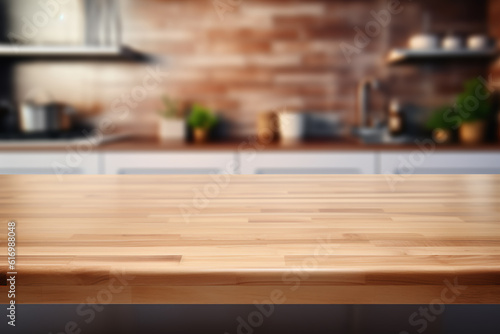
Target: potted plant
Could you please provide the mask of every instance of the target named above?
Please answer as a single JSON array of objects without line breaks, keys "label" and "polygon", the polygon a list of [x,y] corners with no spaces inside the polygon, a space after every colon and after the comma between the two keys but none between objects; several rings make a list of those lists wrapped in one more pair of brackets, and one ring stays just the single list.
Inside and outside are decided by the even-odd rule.
[{"label": "potted plant", "polygon": [[443,106],[435,111],[427,123],[427,127],[433,131],[433,138],[437,143],[448,142],[451,138],[451,131],[457,129],[459,136],[461,142],[465,144],[477,144],[484,140],[486,124],[486,119],[488,118],[492,108],[491,100],[489,97],[489,93],[485,92],[486,88],[482,82],[478,79],[474,79],[466,82],[464,91],[457,98],[453,106]]},{"label": "potted plant", "polygon": [[450,114],[454,114],[455,112],[452,107],[446,106],[442,106],[434,111],[429,119],[426,124],[427,129],[432,130],[432,137],[435,142],[439,144],[449,143],[452,138],[452,132],[455,126],[456,126],[456,122],[451,122],[449,118]]},{"label": "potted plant", "polygon": [[211,111],[211,110],[199,104],[194,104],[192,108],[188,119],[188,123],[193,130],[194,141],[197,143],[202,143],[208,141],[208,135],[210,130],[217,122],[217,118]]},{"label": "potted plant", "polygon": [[159,127],[159,136],[162,141],[169,142],[184,142],[186,135],[186,127],[184,118],[182,117],[182,113],[181,109],[178,104],[166,96],[164,96],[162,100],[163,104],[163,109],[159,111],[161,117]]},{"label": "potted plant", "polygon": [[486,127],[486,119],[488,118],[492,108],[491,98],[481,98],[484,96],[486,88],[482,82],[476,78],[466,83],[464,92],[459,95],[456,101],[455,108],[460,118],[459,136],[462,143],[467,144],[477,144],[483,141]]}]

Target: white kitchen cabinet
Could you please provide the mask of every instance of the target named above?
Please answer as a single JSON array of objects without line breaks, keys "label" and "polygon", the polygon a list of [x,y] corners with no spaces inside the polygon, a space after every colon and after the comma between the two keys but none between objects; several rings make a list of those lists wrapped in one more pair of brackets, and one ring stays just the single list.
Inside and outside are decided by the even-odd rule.
[{"label": "white kitchen cabinet", "polygon": [[155,152],[151,153],[133,152],[114,152],[112,153],[104,153],[103,158],[104,174],[111,174],[162,175],[171,175],[179,174],[183,175],[196,174],[234,174],[238,173],[238,166],[235,152],[226,152],[222,153],[218,152]]},{"label": "white kitchen cabinet", "polygon": [[75,151],[71,152],[53,151],[40,151],[36,152],[0,152],[0,174],[40,174],[62,176],[68,174],[100,174],[99,154],[95,153],[79,153]]},{"label": "white kitchen cabinet", "polygon": [[342,153],[338,152],[334,153],[328,152],[254,152],[239,152],[240,166],[241,174],[371,174],[375,173],[376,159],[376,154],[371,152],[358,152],[354,153],[348,152]]},{"label": "white kitchen cabinet", "polygon": [[500,174],[500,153],[496,152],[449,152],[435,151],[422,149],[423,150],[380,153],[380,167],[379,172],[382,174]]},{"label": "white kitchen cabinet", "polygon": [[284,151],[248,152],[243,151],[207,152],[140,152],[136,151],[118,152],[92,152],[88,154],[81,154],[58,151],[42,151],[0,152],[0,174],[53,174],[57,176],[68,174],[214,174],[222,173],[243,174],[447,174],[500,174],[500,152],[492,151],[471,152],[431,151],[415,150],[409,151],[375,152],[324,152]]}]

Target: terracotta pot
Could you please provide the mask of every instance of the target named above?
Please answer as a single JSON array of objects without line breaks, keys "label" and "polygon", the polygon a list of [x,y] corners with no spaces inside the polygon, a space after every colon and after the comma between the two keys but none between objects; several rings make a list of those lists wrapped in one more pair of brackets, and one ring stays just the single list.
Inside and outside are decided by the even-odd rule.
[{"label": "terracotta pot", "polygon": [[463,144],[471,145],[478,144],[482,142],[484,138],[485,129],[486,125],[485,121],[481,120],[481,121],[470,122],[464,123],[460,126],[459,133],[460,139]]},{"label": "terracotta pot", "polygon": [[194,141],[197,143],[203,143],[207,142],[208,136],[208,130],[203,128],[194,128],[193,131]]},{"label": "terracotta pot", "polygon": [[261,144],[268,144],[274,141],[277,136],[278,128],[278,124],[277,115],[272,112],[265,112],[258,115],[257,124],[257,138]]},{"label": "terracotta pot", "polygon": [[432,136],[434,141],[439,144],[446,144],[451,142],[452,138],[452,134],[451,130],[446,129],[442,129],[438,128],[433,131]]}]

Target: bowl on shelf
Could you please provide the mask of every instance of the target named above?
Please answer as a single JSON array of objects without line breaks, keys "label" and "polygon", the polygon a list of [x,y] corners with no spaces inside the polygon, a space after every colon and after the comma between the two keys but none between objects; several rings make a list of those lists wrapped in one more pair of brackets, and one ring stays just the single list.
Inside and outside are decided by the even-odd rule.
[{"label": "bowl on shelf", "polygon": [[452,51],[457,50],[461,50],[463,47],[463,42],[461,37],[456,35],[449,35],[444,38],[443,39],[441,45],[443,50]]},{"label": "bowl on shelf", "polygon": [[491,42],[490,38],[486,35],[476,34],[478,35],[472,35],[467,38],[467,48],[470,50],[480,51],[489,49],[491,46]]},{"label": "bowl on shelf", "polygon": [[411,37],[409,43],[409,48],[413,50],[434,50],[439,49],[439,37],[433,34],[418,34]]}]

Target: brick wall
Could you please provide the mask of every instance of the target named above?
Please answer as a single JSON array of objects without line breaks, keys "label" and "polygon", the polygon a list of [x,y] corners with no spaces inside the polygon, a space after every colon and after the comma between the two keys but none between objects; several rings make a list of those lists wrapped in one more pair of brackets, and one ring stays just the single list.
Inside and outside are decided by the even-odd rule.
[{"label": "brick wall", "polygon": [[[449,31],[466,34],[487,32],[487,5],[485,0],[470,1],[434,0],[401,1],[401,12],[391,16],[391,22],[374,35],[370,42],[348,61],[342,52],[341,43],[353,45],[357,27],[364,30],[366,24],[374,19],[371,12],[387,9],[388,1],[349,0],[220,0],[216,7],[211,0],[123,0],[125,44],[144,52],[154,54],[162,60],[161,70],[170,73],[158,88],[148,93],[147,97],[136,106],[124,124],[143,134],[154,134],[156,118],[155,110],[160,107],[159,99],[163,93],[179,99],[201,102],[219,111],[232,125],[231,135],[239,136],[255,132],[256,113],[263,110],[288,108],[303,110],[334,111],[341,113],[348,122],[356,122],[356,93],[358,83],[362,77],[373,76],[381,79],[386,97],[397,97],[403,102],[430,108],[449,101],[461,88],[463,81],[471,77],[486,73],[488,64],[423,64],[389,67],[384,60],[392,47],[405,47],[410,35],[421,30],[422,13],[428,11],[432,16],[432,30],[443,35]],[[143,64],[94,63],[46,64],[33,63],[16,67],[19,99],[35,86],[49,89],[58,99],[76,104],[88,112],[102,113],[110,110],[110,102],[140,85],[147,72]]]},{"label": "brick wall", "polygon": [[[496,0],[490,0],[489,3],[489,12],[488,10],[489,15],[488,20],[489,18],[489,34],[496,40],[499,47],[500,47],[500,1]],[[497,60],[491,65],[490,70],[492,77],[495,81],[500,81],[500,61]]]}]

